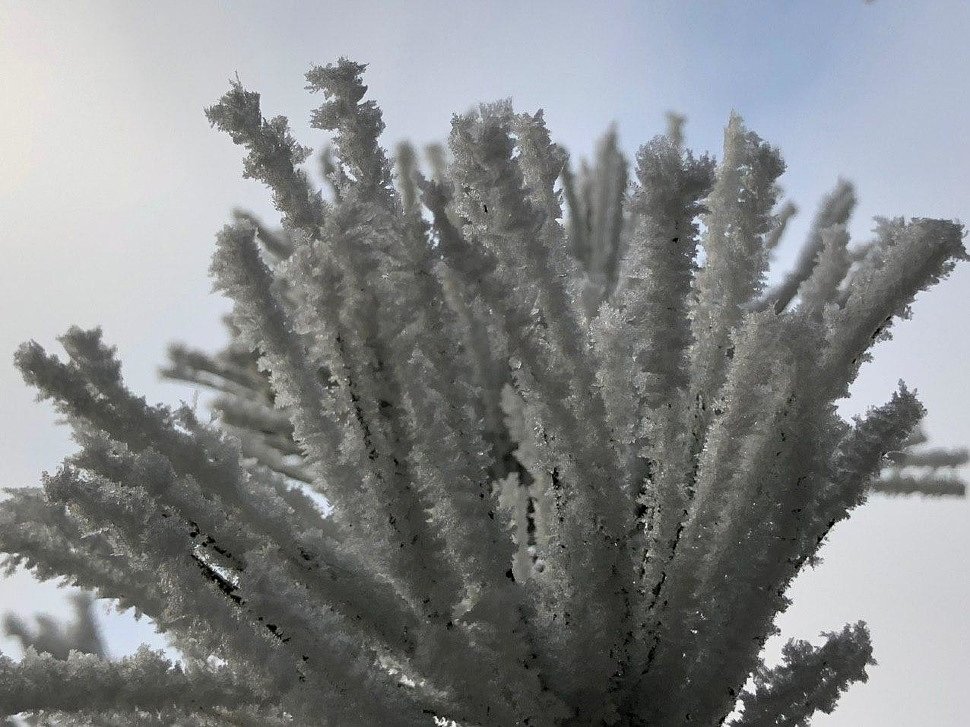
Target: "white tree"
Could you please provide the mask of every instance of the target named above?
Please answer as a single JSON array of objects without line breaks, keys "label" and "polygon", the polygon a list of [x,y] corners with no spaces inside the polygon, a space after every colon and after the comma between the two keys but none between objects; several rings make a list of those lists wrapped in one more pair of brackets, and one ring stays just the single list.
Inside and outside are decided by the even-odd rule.
[{"label": "white tree", "polygon": [[246,150],[245,175],[268,184],[283,221],[278,231],[241,212],[219,234],[212,269],[217,288],[234,300],[231,346],[214,357],[174,346],[166,375],[216,389],[216,423],[202,422],[194,410],[150,405],[124,387],[117,358],[98,330],[71,329],[61,338],[66,362],[27,342],[15,356],[23,375],[67,420],[81,449],[38,488],[14,490],[0,508],[0,549],[41,578],[59,578],[149,617],[183,655],[179,664],[148,650],[112,663],[89,628],[35,635],[22,624],[8,624],[28,648],[23,661],[0,660],[0,711],[51,724],[433,725],[718,725],[740,708],[733,725],[802,725],[817,711],[830,711],[849,683],[864,679],[873,654],[864,624],[828,634],[822,647],[790,641],[781,665],[768,669],[758,658],[793,577],[815,557],[830,528],[865,500],[868,490],[960,494],[962,483],[935,470],[965,462],[966,453],[912,450],[923,408],[903,384],[887,403],[848,423],[834,411],[870,350],[922,290],[946,275],[964,254],[962,225],[940,219],[878,220],[873,240],[850,249],[846,227],[855,194],[846,181],[821,203],[801,260],[776,288],[764,289],[769,258],[795,208],[779,204],[780,154],[731,115],[720,163],[684,150],[680,119],[638,151],[633,186],[612,132],[602,143],[597,163],[574,175],[539,114],[520,114],[500,102],[454,118],[449,150],[430,150],[431,177],[420,174],[413,149],[399,148],[396,175],[378,140],[384,124],[361,79],[364,66],[343,60],[307,73],[308,88],[326,97],[312,124],[333,133],[334,149],[322,158],[329,194],[314,190],[301,166],[310,153],[290,136],[285,118],[264,119],[258,97],[236,81],[207,117]]}]

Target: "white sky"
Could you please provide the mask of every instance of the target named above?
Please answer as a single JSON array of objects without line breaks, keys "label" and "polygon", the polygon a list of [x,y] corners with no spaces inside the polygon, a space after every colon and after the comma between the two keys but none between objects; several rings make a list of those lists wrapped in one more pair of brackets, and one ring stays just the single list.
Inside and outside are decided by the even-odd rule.
[{"label": "white sky", "polygon": [[[236,71],[248,87],[261,91],[266,115],[287,114],[303,142],[317,147],[324,139],[306,125],[310,110],[321,101],[304,93],[302,75],[312,63],[328,63],[343,55],[371,64],[366,79],[385,113],[388,146],[405,137],[420,144],[445,138],[452,114],[480,101],[510,96],[522,111],[543,107],[554,136],[577,156],[589,154],[598,136],[614,119],[628,153],[663,129],[663,114],[671,109],[688,114],[687,143],[719,154],[721,129],[732,107],[761,135],[781,147],[789,167],[782,184],[802,211],[778,258],[782,266],[790,260],[818,200],[841,174],[856,182],[861,203],[852,231],[864,237],[874,214],[968,218],[970,3],[941,1],[655,2],[597,4],[561,2],[263,2],[0,2],[0,419],[0,485],[37,484],[41,470],[54,468],[71,445],[47,405],[37,405],[9,361],[16,344],[33,337],[47,346],[71,324],[103,325],[107,339],[119,346],[130,385],[150,398],[175,403],[192,391],[156,379],[166,343],[178,339],[213,351],[224,342],[218,319],[226,304],[210,295],[206,270],[214,236],[236,204],[268,215],[269,197],[258,185],[241,179],[241,153],[207,124],[201,110],[220,96]],[[827,727],[916,725],[963,726],[970,711],[970,627],[967,622],[970,504],[952,501],[874,500],[834,534],[821,568],[798,579],[794,607],[778,621],[785,636],[809,638],[863,617],[870,623],[878,661],[868,684],[854,686],[835,715],[814,721]],[[970,264],[953,277],[916,303],[914,321],[897,326],[895,341],[880,345],[843,410],[849,414],[887,399],[900,376],[917,389],[929,410],[927,429],[936,445],[970,445],[966,364],[970,356]],[[20,576],[0,584],[0,610],[66,612],[61,593]],[[116,655],[133,649],[150,631],[113,616],[107,633]]]}]

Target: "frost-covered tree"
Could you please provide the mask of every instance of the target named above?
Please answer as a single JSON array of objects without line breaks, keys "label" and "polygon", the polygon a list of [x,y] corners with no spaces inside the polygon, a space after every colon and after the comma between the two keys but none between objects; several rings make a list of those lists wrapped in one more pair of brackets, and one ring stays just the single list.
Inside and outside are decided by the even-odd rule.
[{"label": "frost-covered tree", "polygon": [[15,355],[24,377],[71,425],[79,450],[37,488],[12,490],[0,509],[0,549],[41,578],[59,578],[149,617],[182,656],[177,662],[151,650],[111,662],[86,624],[67,631],[7,624],[28,648],[23,661],[0,660],[0,711],[50,724],[579,726],[802,725],[818,710],[827,712],[873,660],[868,633],[862,623],[826,635],[821,647],[793,640],[775,668],[758,660],[794,576],[812,564],[830,529],[873,490],[959,494],[963,484],[936,471],[966,461],[966,453],[914,450],[922,407],[903,384],[885,405],[847,422],[835,410],[869,353],[916,296],[965,257],[961,224],[937,219],[878,219],[872,241],[850,247],[847,224],[856,197],[846,181],[822,202],[800,260],[776,287],[766,288],[768,260],[795,208],[779,201],[780,153],[731,115],[720,162],[684,149],[681,118],[638,151],[633,182],[613,132],[601,144],[596,163],[574,170],[539,114],[517,113],[503,101],[454,118],[448,149],[431,148],[427,175],[409,146],[399,148],[394,165],[379,144],[382,116],[362,82],[363,66],[345,60],[307,73],[308,88],[325,97],[311,122],[334,137],[321,161],[327,194],[315,189],[302,166],[310,152],[294,140],[283,117],[264,118],[258,95],[236,81],[207,117],[245,150],[244,175],[268,184],[282,219],[281,230],[240,211],[218,236],[212,268],[216,288],[234,301],[230,345],[215,356],[174,346],[165,375],[213,389],[215,421],[204,421],[193,408],[152,406],[125,387],[116,355],[97,330],[70,329],[61,339],[66,360],[28,342]]}]

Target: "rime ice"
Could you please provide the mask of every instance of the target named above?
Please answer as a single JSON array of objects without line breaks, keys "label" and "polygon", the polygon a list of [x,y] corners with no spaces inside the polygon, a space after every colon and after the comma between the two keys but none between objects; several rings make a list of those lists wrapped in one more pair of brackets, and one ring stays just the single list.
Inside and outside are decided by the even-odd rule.
[{"label": "rime ice", "polygon": [[777,288],[764,289],[770,255],[795,208],[780,201],[781,154],[731,114],[720,162],[684,149],[681,117],[638,151],[632,182],[612,131],[593,166],[576,169],[537,113],[519,113],[503,101],[454,117],[448,152],[432,150],[429,177],[406,145],[393,163],[378,144],[384,121],[362,82],[363,66],[345,60],[307,73],[308,89],[324,97],[311,122],[334,136],[322,165],[330,192],[321,194],[301,167],[310,152],[292,138],[285,117],[264,118],[259,97],[237,81],[206,115],[245,150],[244,174],[270,186],[282,229],[240,211],[218,235],[212,269],[216,288],[234,301],[229,348],[214,356],[173,347],[166,375],[215,389],[217,422],[206,425],[190,410],[152,406],[125,388],[116,354],[97,330],[70,329],[62,338],[66,361],[29,342],[15,356],[25,379],[71,423],[80,450],[37,489],[17,490],[0,507],[0,548],[42,578],[61,578],[150,617],[184,656],[184,665],[147,651],[114,663],[60,635],[57,650],[30,649],[21,663],[0,659],[0,711],[39,715],[52,724],[80,724],[94,715],[110,724],[420,726],[437,724],[656,727],[721,724],[738,707],[735,726],[802,724],[817,711],[828,711],[873,660],[868,634],[862,623],[826,635],[821,647],[793,640],[775,669],[759,663],[759,653],[798,570],[813,563],[824,537],[873,489],[954,493],[963,485],[907,475],[906,466],[946,467],[965,455],[909,450],[923,407],[902,383],[888,403],[849,423],[834,410],[871,350],[921,290],[942,279],[965,254],[962,225],[939,219],[879,219],[872,240],[852,247],[846,227],[856,196],[844,180],[820,206],[802,256]]}]

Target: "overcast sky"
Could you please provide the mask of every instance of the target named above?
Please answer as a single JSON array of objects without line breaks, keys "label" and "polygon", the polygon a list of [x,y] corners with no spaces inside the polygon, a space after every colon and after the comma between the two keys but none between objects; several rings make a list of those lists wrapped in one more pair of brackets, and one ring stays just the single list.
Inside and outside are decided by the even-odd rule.
[{"label": "overcast sky", "polygon": [[[10,362],[15,345],[31,337],[47,345],[71,324],[103,325],[107,339],[119,346],[129,384],[148,398],[173,403],[192,396],[188,389],[157,380],[166,344],[177,339],[213,351],[224,343],[219,319],[227,304],[210,294],[206,271],[215,233],[237,204],[269,216],[269,197],[257,184],[241,179],[241,152],[207,125],[201,110],[222,95],[236,71],[247,86],[262,92],[264,114],[287,114],[302,142],[317,147],[326,139],[308,127],[309,110],[322,101],[303,92],[305,70],[343,55],[370,64],[366,80],[385,113],[387,146],[406,138],[420,144],[445,138],[452,114],[483,100],[511,97],[519,110],[543,108],[554,137],[576,156],[587,155],[610,122],[617,122],[622,145],[629,152],[663,129],[666,110],[688,115],[687,140],[696,150],[719,153],[722,129],[732,109],[783,152],[789,168],[781,183],[802,211],[777,258],[781,269],[790,262],[819,198],[843,175],[856,182],[861,202],[852,229],[856,240],[867,236],[873,214],[969,218],[970,3],[848,0],[789,2],[313,2],[0,2],[0,476],[1,485],[33,485],[72,448],[48,405],[37,405]],[[970,628],[967,623],[970,505],[957,501],[873,500],[834,533],[821,568],[802,576],[793,587],[794,606],[778,620],[785,637],[809,638],[863,617],[870,623],[878,661],[868,684],[854,686],[835,714],[813,722],[828,727],[929,725],[963,727],[970,712]],[[842,411],[850,415],[887,399],[900,377],[916,388],[930,411],[925,425],[934,444],[970,445],[966,368],[970,353],[970,263],[914,305],[914,319],[895,328],[895,340],[880,344]],[[0,611],[67,613],[62,593],[20,575],[0,584]],[[115,616],[106,620],[112,654],[121,655],[153,635],[146,627]]]}]

